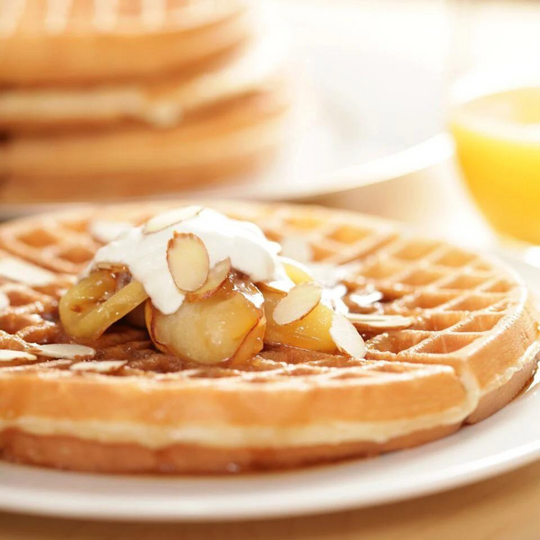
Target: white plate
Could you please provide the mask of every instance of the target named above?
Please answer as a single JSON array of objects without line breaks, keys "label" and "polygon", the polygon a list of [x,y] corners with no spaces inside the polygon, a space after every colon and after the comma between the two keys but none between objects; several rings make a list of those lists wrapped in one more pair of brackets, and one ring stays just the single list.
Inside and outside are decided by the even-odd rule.
[{"label": "white plate", "polygon": [[[275,163],[265,174],[217,186],[209,186],[193,193],[228,198],[237,197],[272,200],[304,198],[344,190],[422,170],[445,159],[452,153],[452,144],[441,133],[444,129],[442,98],[443,94],[443,80],[441,71],[430,62],[384,49],[378,39],[365,40],[363,29],[368,24],[381,24],[377,11],[360,9],[348,10],[331,5],[331,11],[312,9],[304,1],[300,9],[291,9],[291,5],[283,3],[283,10],[293,41],[291,47],[296,76],[303,82],[297,92],[288,141]],[[432,46],[430,36],[424,36],[424,47]],[[380,37],[386,30],[382,22]]]},{"label": "white plate", "polygon": [[229,478],[149,478],[96,476],[44,470],[5,464],[0,464],[0,508],[4,510],[67,517],[164,521],[205,521],[278,517],[315,513],[372,505],[411,498],[467,484],[516,468],[540,457],[540,424],[537,417],[540,404],[540,384],[533,388],[495,416],[477,425],[465,428],[445,439],[419,448],[376,458],[288,473],[252,475]]},{"label": "white plate", "polygon": [[[0,509],[36,514],[70,517],[164,521],[206,521],[279,517],[324,512],[391,502],[428,494],[467,484],[511,470],[540,458],[540,423],[537,418],[540,407],[540,376],[536,382],[521,396],[497,414],[477,425],[465,427],[452,436],[419,448],[390,454],[374,459],[359,460],[286,473],[270,473],[234,477],[172,478],[104,476],[53,471],[23,466],[0,463]],[[534,280],[531,285],[540,291],[540,278],[524,262],[516,267]]]},{"label": "white plate", "polygon": [[441,161],[453,152],[448,138],[440,135],[444,128],[444,75],[443,71],[447,22],[444,1],[434,0],[417,5],[391,0],[358,3],[354,0],[280,0],[277,13],[284,22],[291,39],[291,58],[297,77],[304,82],[299,101],[300,109],[296,125],[303,123],[277,163],[267,174],[238,183],[205,189],[202,193],[223,197],[237,197],[276,200],[305,198],[355,187],[400,176],[421,170]]}]

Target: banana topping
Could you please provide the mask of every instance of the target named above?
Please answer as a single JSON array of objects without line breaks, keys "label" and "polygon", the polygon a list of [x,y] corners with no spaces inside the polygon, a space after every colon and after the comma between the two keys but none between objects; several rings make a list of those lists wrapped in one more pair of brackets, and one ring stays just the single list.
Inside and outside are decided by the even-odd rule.
[{"label": "banana topping", "polygon": [[130,323],[137,312],[137,321],[145,325],[156,348],[166,354],[202,364],[230,363],[239,365],[249,361],[262,350],[265,344],[289,346],[359,358],[366,354],[363,339],[350,321],[334,310],[322,286],[314,280],[308,268],[292,260],[279,256],[280,246],[268,240],[258,226],[229,218],[211,209],[193,206],[170,211],[154,217],[139,227],[132,227],[110,243],[99,249],[83,278],[62,297],[60,304],[60,317],[67,333],[76,338],[96,339],[110,326],[125,316]]}]

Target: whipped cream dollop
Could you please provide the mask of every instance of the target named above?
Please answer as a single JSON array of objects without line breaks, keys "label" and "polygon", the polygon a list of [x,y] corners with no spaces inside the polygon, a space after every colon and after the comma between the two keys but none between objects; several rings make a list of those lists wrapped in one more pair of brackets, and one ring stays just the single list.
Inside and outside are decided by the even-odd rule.
[{"label": "whipped cream dollop", "polygon": [[279,244],[269,241],[259,227],[252,223],[232,219],[212,209],[196,207],[188,207],[169,211],[154,217],[142,226],[129,228],[121,233],[117,239],[99,249],[87,269],[87,273],[101,264],[108,263],[127,266],[133,278],[141,283],[156,308],[166,315],[177,311],[185,299],[185,295],[175,284],[167,263],[167,255],[168,243],[176,233],[192,233],[201,239],[208,253],[211,268],[224,259],[229,258],[233,268],[245,274],[254,282],[291,282],[278,255],[280,250]]}]

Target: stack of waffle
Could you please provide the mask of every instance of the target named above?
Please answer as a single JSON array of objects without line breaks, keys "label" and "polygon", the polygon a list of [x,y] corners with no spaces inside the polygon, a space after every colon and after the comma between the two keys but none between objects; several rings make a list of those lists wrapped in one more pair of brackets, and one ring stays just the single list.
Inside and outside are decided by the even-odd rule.
[{"label": "stack of waffle", "polygon": [[278,44],[260,32],[244,0],[12,0],[0,4],[0,202],[19,202],[137,196],[174,191],[184,185],[248,174],[266,161],[281,140],[287,103]]}]

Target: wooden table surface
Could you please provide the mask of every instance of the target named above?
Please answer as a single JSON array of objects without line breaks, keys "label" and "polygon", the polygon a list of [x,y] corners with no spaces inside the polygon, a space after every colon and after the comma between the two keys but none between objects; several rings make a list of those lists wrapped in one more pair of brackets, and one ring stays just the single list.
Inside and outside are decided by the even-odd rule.
[{"label": "wooden table surface", "polygon": [[291,540],[303,539],[336,540],[363,539],[374,540],[533,540],[540,538],[540,524],[537,517],[540,506],[540,462],[511,473],[467,487],[438,495],[380,507],[333,514],[290,519],[208,524],[166,524],[108,523],[0,514],[0,540],[187,540],[276,540],[284,538]]}]

